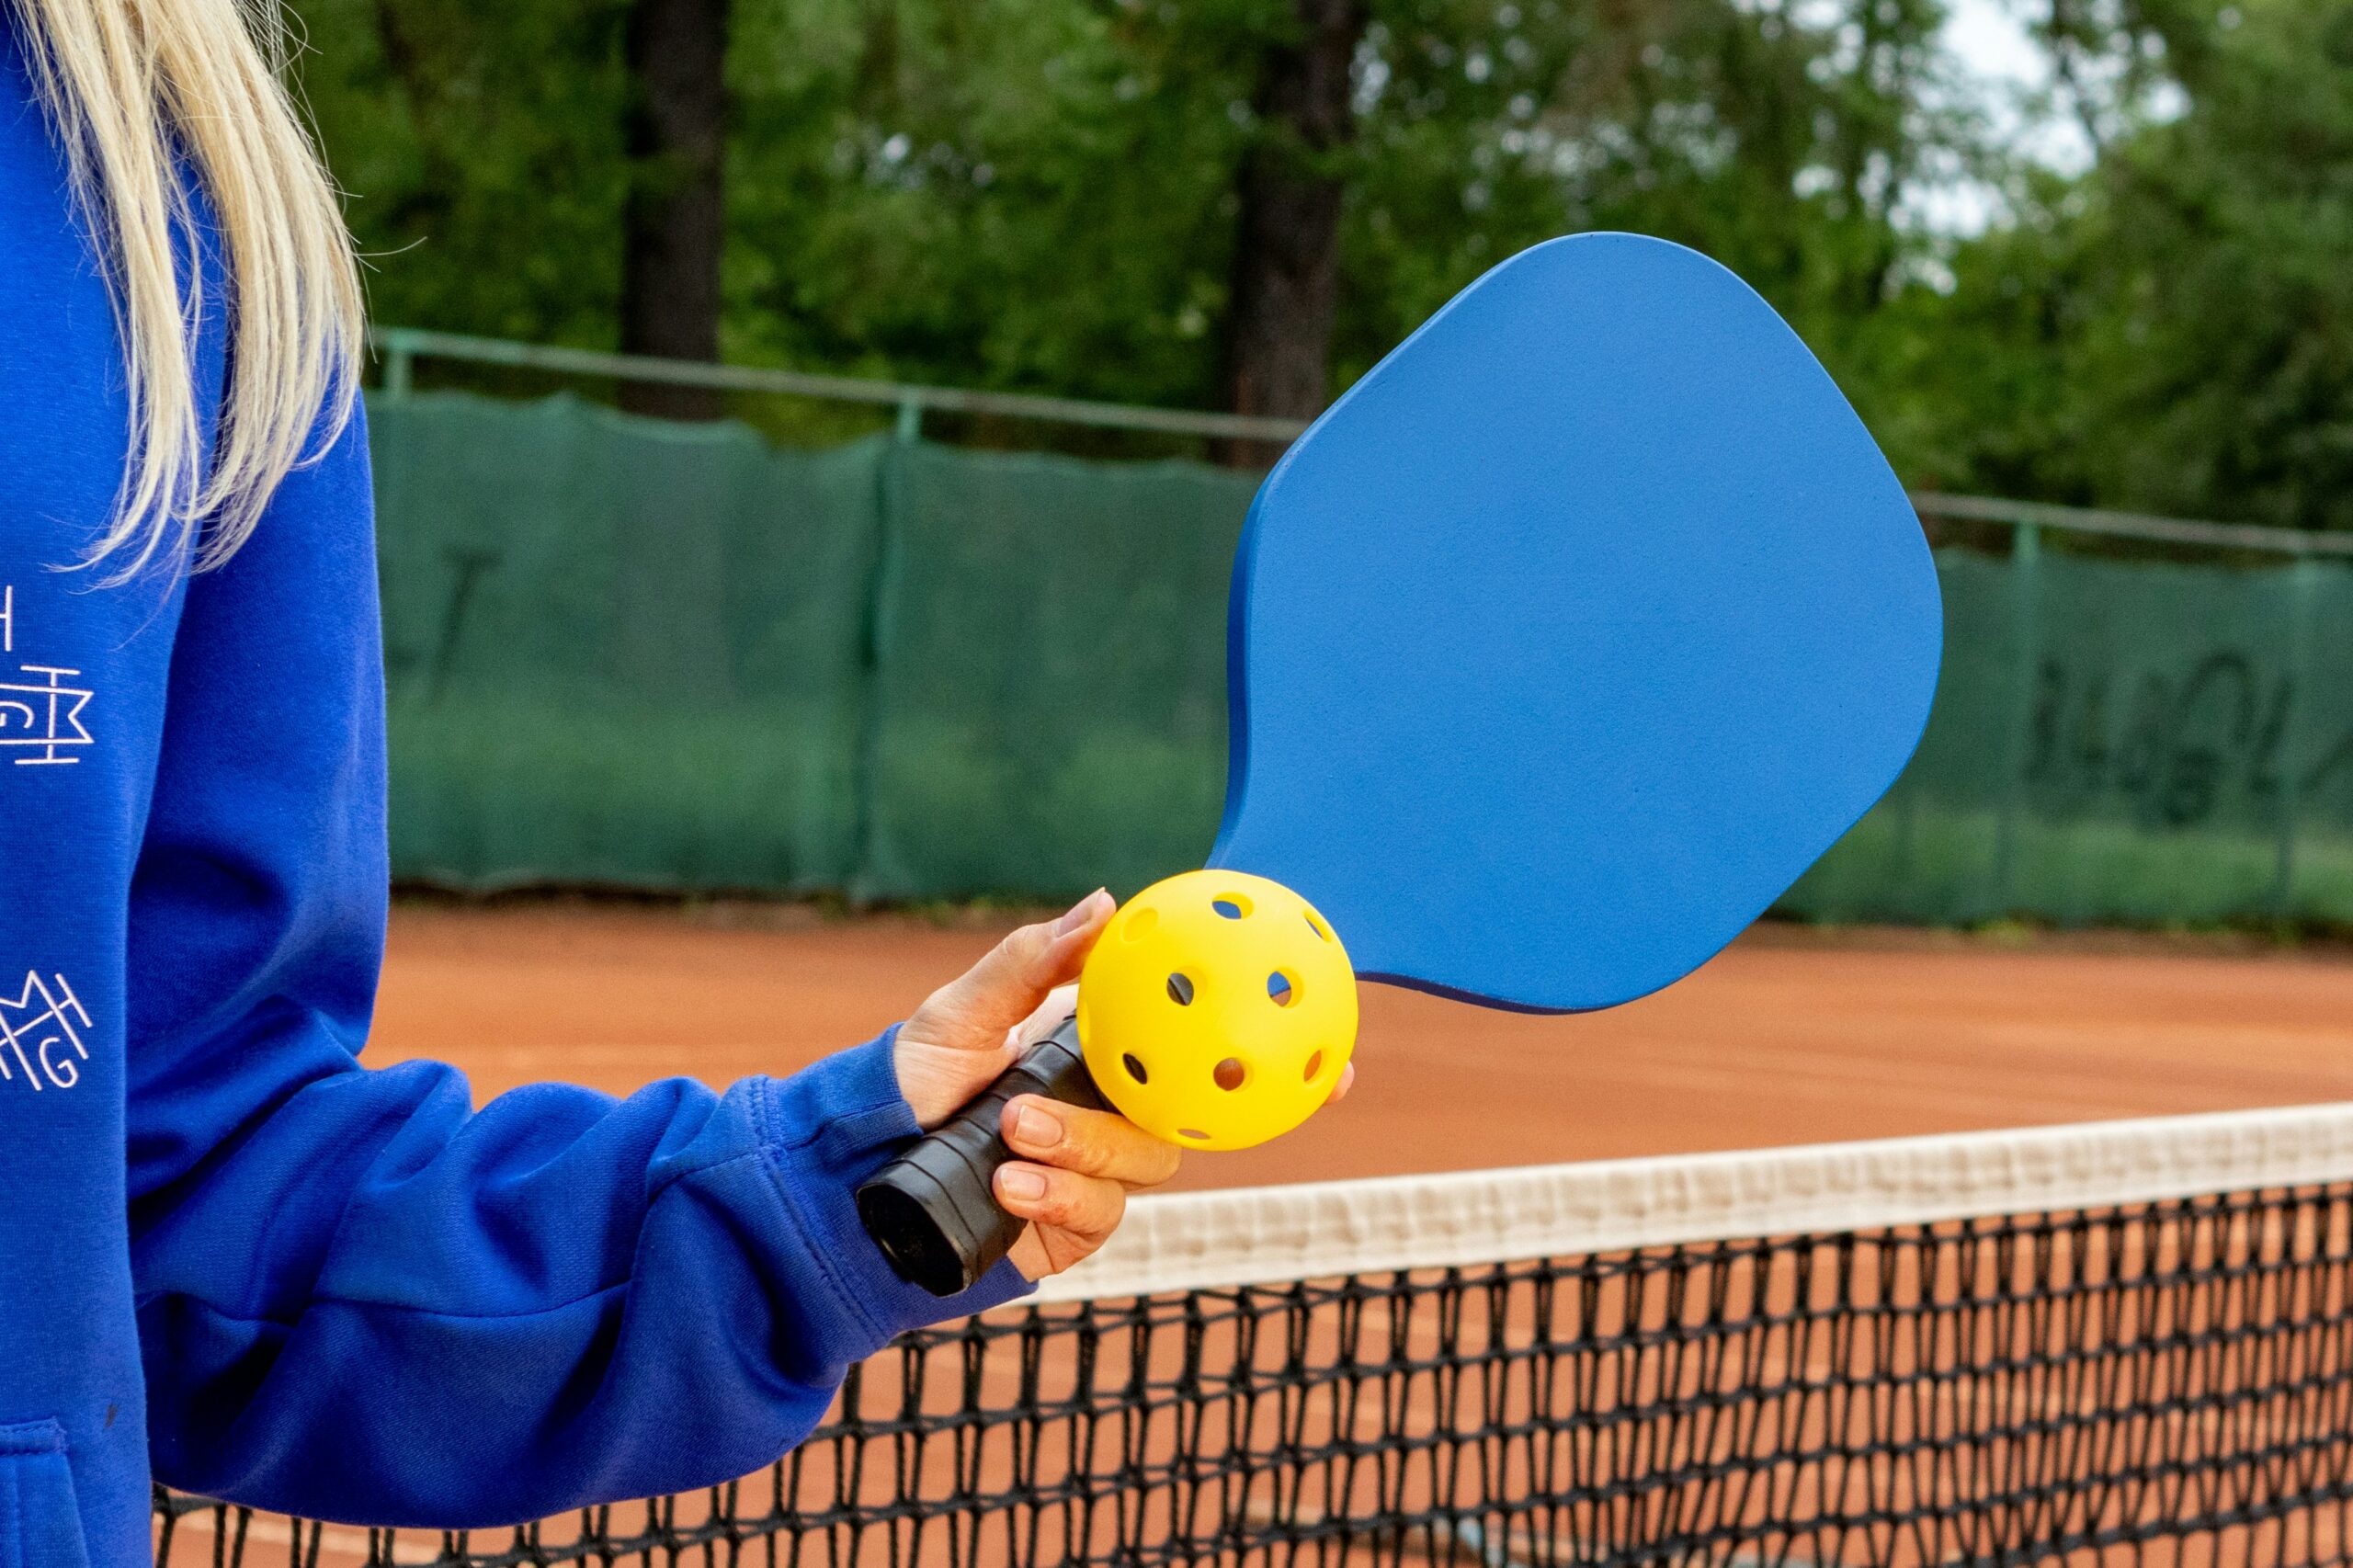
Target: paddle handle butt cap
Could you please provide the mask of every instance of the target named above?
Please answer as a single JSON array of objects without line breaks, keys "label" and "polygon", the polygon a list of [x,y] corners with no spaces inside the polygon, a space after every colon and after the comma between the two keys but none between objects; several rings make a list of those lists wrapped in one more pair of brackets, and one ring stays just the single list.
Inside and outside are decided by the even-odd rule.
[{"label": "paddle handle butt cap", "polygon": [[941,1298],[972,1288],[1008,1252],[1028,1222],[1000,1208],[992,1189],[995,1170],[1014,1156],[1000,1133],[1004,1107],[1017,1096],[1035,1095],[1086,1108],[1108,1109],[1084,1062],[1074,1018],[1064,1023],[943,1125],[927,1134],[858,1188],[856,1198],[861,1222],[899,1277]]}]

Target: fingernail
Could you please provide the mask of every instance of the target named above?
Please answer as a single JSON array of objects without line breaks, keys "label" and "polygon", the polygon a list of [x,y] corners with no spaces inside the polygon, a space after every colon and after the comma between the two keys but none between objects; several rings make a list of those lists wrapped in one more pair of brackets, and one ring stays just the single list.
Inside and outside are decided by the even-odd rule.
[{"label": "fingernail", "polygon": [[1063,1130],[1058,1119],[1033,1106],[1025,1105],[1017,1112],[1016,1131],[1020,1141],[1033,1148],[1051,1148],[1060,1142]]},{"label": "fingernail", "polygon": [[1043,1196],[1046,1188],[1046,1179],[1040,1172],[1017,1167],[1004,1167],[999,1171],[998,1183],[1004,1196],[1019,1200],[1034,1200]]},{"label": "fingernail", "polygon": [[1057,937],[1069,934],[1083,927],[1091,916],[1097,901],[1104,895],[1105,890],[1099,889],[1082,899],[1060,918],[1055,926],[1054,933]]}]

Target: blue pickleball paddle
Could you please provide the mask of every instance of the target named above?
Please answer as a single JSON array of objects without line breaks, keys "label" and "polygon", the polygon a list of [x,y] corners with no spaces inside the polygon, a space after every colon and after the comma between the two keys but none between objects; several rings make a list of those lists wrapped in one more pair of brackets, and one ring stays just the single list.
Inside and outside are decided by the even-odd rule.
[{"label": "blue pickleball paddle", "polygon": [[[1643,996],[1696,969],[1770,905],[1893,781],[1925,728],[1939,662],[1942,619],[1934,566],[1908,498],[1856,415],[1799,338],[1734,275],[1688,249],[1639,236],[1595,233],[1542,244],[1493,268],[1381,362],[1297,440],[1258,491],[1237,557],[1230,613],[1231,759],[1225,818],[1209,864],[1267,876],[1302,894],[1337,930],[1359,974],[1497,1006],[1553,1012],[1601,1008]],[[1104,1107],[1067,1024],[970,1106],[860,1187],[864,1224],[903,1276],[943,1295],[968,1286],[1004,1256],[1022,1228],[991,1196],[1002,1107],[1023,1092]]]},{"label": "blue pickleball paddle", "polygon": [[1847,402],[1795,334],[1736,276],[1689,249],[1633,234],[1557,239],[1506,260],[1472,284],[1358,382],[1292,446],[1258,491],[1236,562],[1230,616],[1231,766],[1224,822],[1209,864],[1256,872],[1294,887],[1332,919],[1363,975],[1504,1007],[1564,1011],[1605,1007],[1645,995],[1696,969],[1765,910],[1891,786],[1923,733],[1940,661],[1941,611],[1934,564],[1906,494]]}]

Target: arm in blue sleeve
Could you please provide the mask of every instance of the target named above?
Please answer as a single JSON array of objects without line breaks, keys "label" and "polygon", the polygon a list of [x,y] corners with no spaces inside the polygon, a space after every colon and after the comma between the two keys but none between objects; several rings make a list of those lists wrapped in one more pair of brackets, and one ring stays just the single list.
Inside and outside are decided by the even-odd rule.
[{"label": "arm in blue sleeve", "polygon": [[174,655],[161,762],[130,912],[129,1197],[154,1471],[167,1483],[268,1508],[350,1522],[453,1528],[517,1521],[574,1506],[713,1483],[767,1464],[816,1424],[846,1369],[908,1327],[1000,1302],[1023,1288],[1006,1264],[967,1297],[941,1302],[898,1280],[856,1223],[851,1190],[917,1130],[892,1073],[889,1035],[785,1079],[747,1078],[721,1095],[686,1079],[655,1084],[623,1100],[558,1084],[522,1087],[474,1111],[462,1075],[442,1064],[361,1067],[385,922],[381,675],[364,430],[357,425],[321,462],[289,478],[252,540],[224,567],[192,583]]}]

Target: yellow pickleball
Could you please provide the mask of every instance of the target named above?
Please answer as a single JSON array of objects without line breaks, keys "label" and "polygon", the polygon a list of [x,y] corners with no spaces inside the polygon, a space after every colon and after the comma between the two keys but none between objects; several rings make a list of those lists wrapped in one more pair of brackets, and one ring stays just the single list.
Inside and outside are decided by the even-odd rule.
[{"label": "yellow pickleball", "polygon": [[1082,972],[1077,1005],[1078,1033],[1086,1060],[1097,1085],[1122,1115],[1149,1132],[1182,1147],[1223,1150],[1249,1147],[1298,1127],[1325,1101],[1352,1053],[1358,1020],[1356,980],[1347,953],[1327,922],[1297,893],[1267,879],[1234,871],[1188,872],[1154,884],[1126,903],[1099,939]]}]

